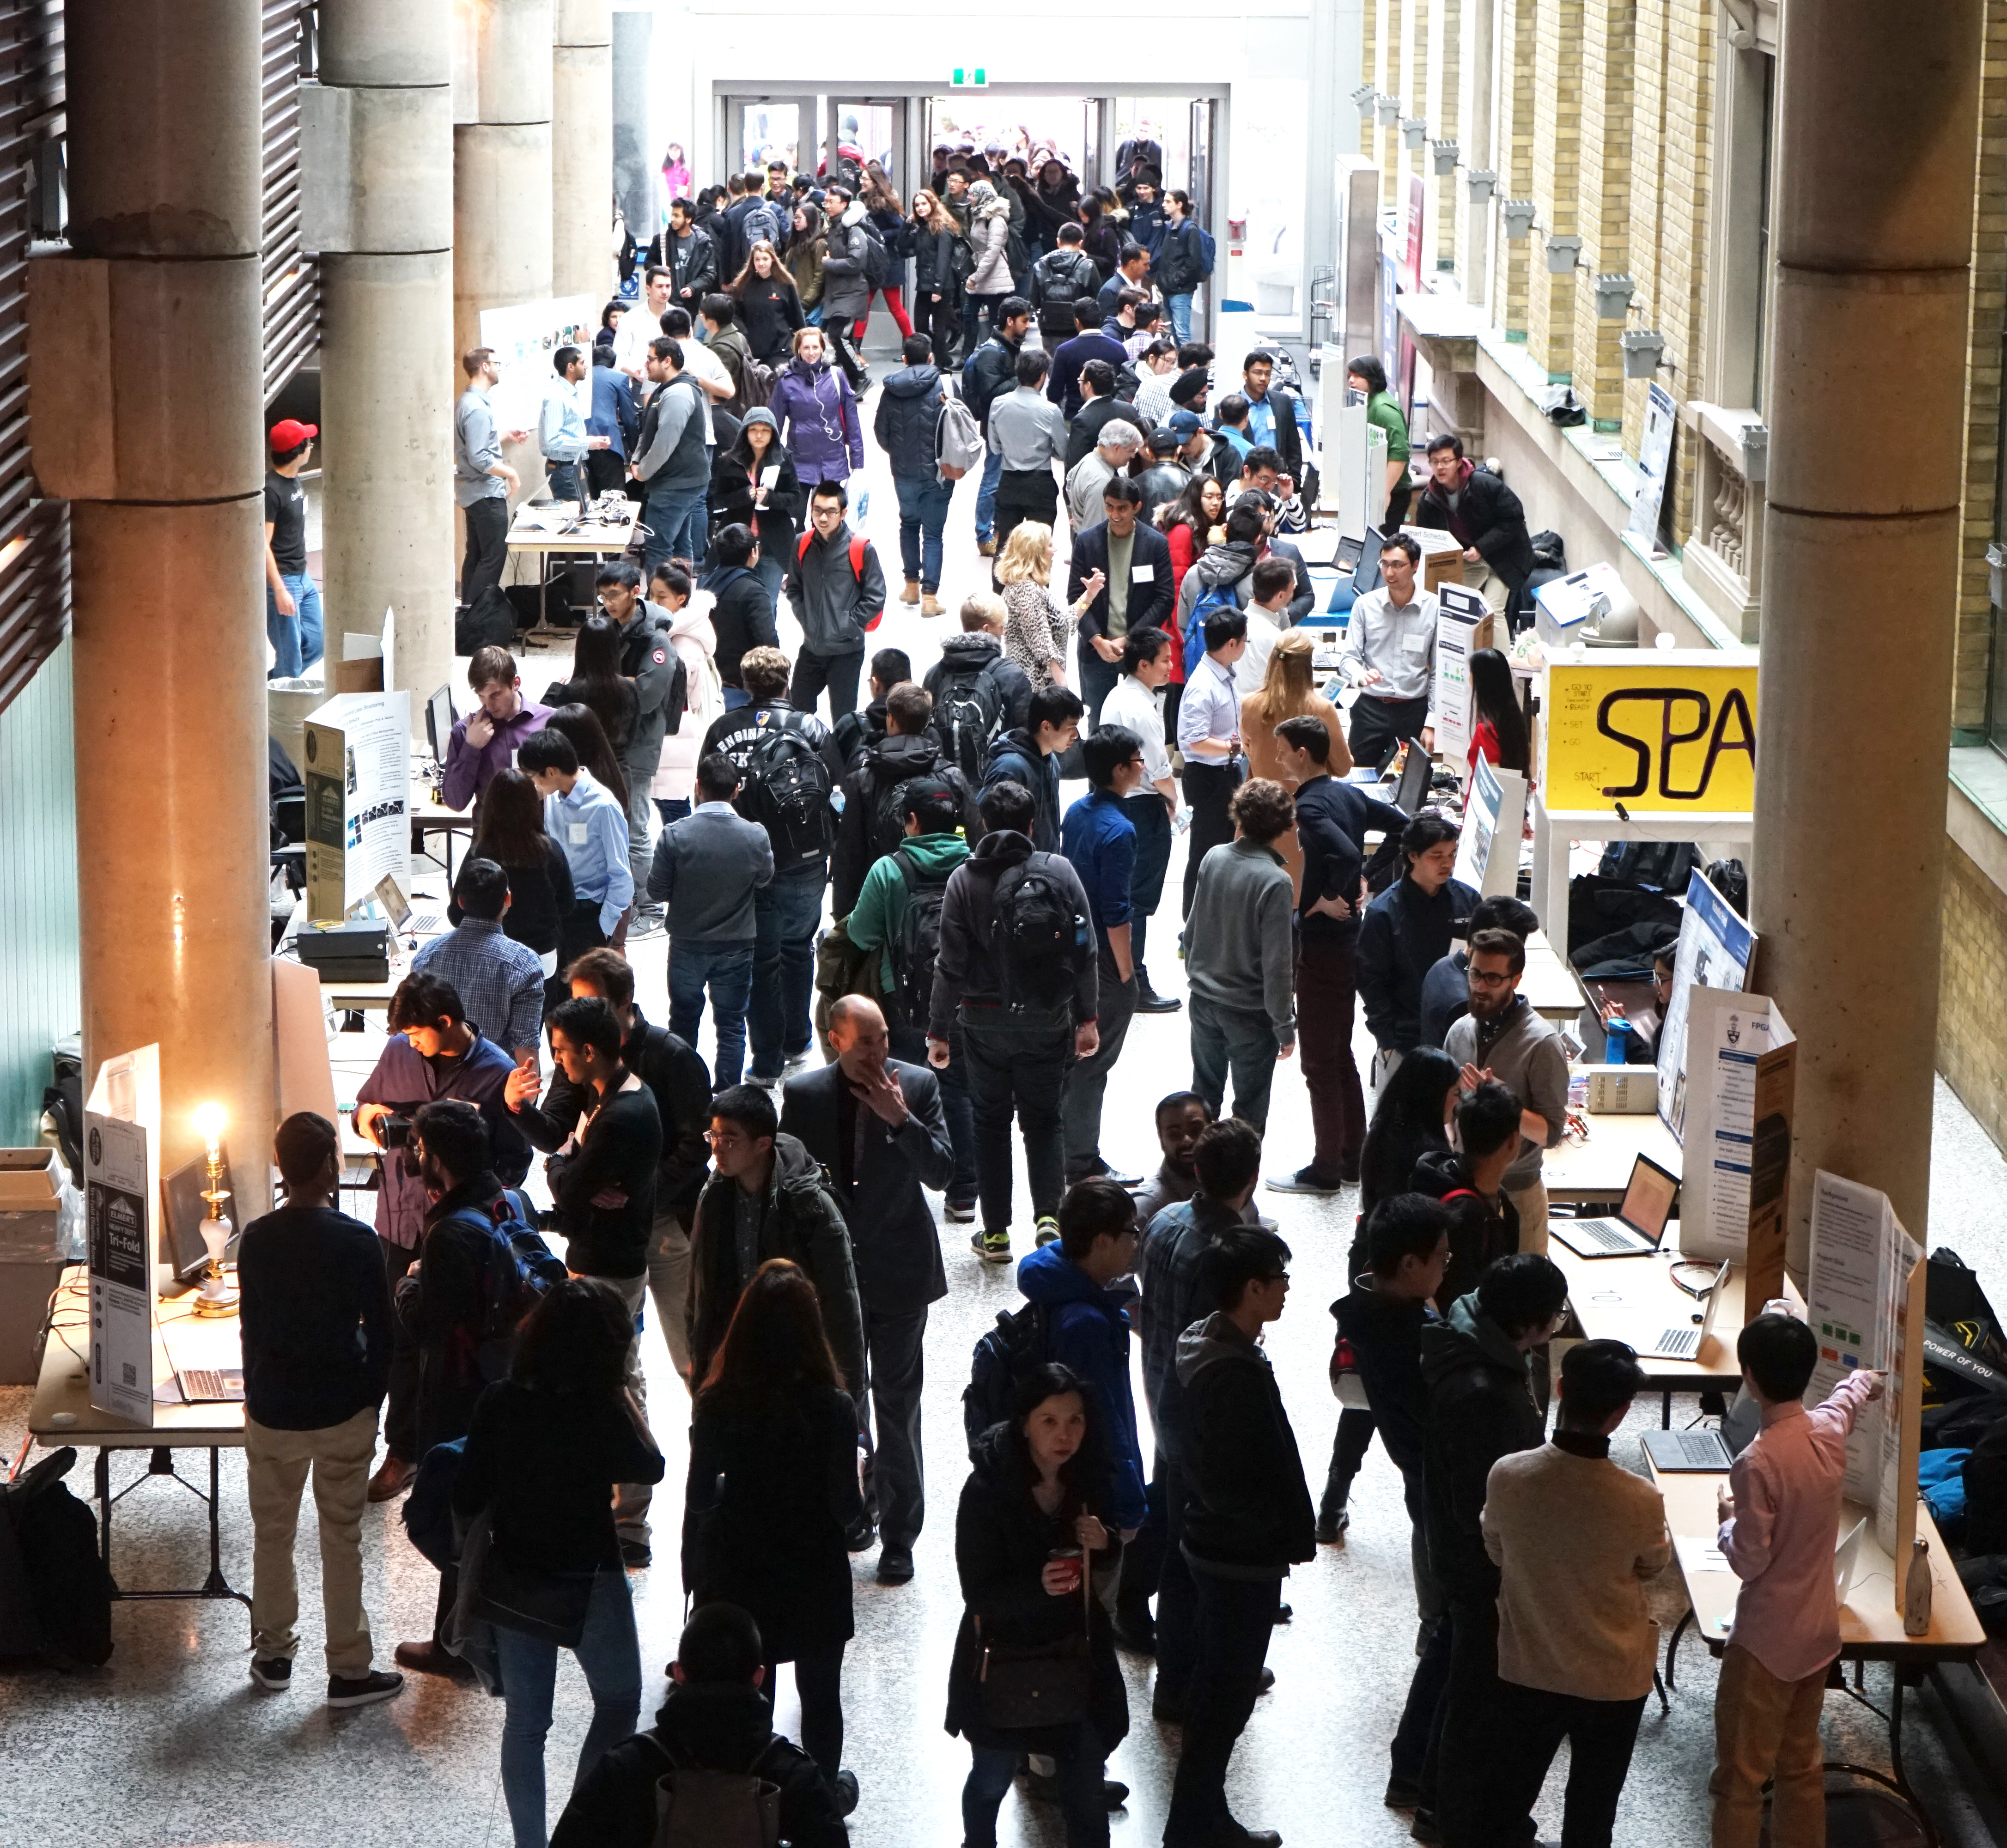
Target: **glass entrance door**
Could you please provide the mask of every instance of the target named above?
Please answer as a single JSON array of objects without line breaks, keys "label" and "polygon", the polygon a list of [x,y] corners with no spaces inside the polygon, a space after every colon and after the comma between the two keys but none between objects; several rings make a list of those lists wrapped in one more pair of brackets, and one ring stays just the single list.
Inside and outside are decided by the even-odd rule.
[{"label": "glass entrance door", "polygon": [[805,146],[813,139],[814,100],[812,97],[767,95],[753,97],[733,96],[723,98],[723,145],[721,150],[721,183],[725,172],[764,169],[770,160],[785,160],[791,171],[799,169]]}]

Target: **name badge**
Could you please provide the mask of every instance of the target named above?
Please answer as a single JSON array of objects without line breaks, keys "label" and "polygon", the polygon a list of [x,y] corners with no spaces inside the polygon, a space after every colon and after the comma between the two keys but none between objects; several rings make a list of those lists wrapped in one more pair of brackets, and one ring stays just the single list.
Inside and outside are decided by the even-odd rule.
[{"label": "name badge", "polygon": [[584,845],[588,840],[588,823],[579,821],[572,821],[568,825],[568,838],[572,845]]},{"label": "name badge", "polygon": [[1402,641],[1403,651],[1409,656],[1417,658],[1425,654],[1430,638],[1425,634],[1415,634],[1405,637]]},{"label": "name badge", "polygon": [[1135,565],[1131,570],[1131,583],[1140,584],[1151,584],[1154,582],[1154,566],[1145,563]]}]

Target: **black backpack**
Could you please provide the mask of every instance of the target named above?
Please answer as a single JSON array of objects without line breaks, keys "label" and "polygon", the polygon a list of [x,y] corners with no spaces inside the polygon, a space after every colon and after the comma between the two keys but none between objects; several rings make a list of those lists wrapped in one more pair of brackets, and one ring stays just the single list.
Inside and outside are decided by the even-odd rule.
[{"label": "black backpack", "polygon": [[833,845],[835,824],[831,799],[833,781],[820,749],[801,732],[784,726],[761,734],[748,752],[738,805],[741,814],[766,827],[773,846],[778,874],[827,859]]},{"label": "black backpack", "polygon": [[890,947],[895,987],[894,998],[909,1028],[923,1028],[930,1013],[935,967],[940,945],[940,922],[947,879],[931,877],[910,852],[902,847],[893,852],[906,888],[906,902],[898,936]]},{"label": "black backpack", "polygon": [[958,666],[946,672],[929,721],[947,759],[973,783],[981,778],[989,746],[1003,727],[1004,701],[991,668],[996,658],[992,656],[978,667]]},{"label": "black backpack", "polygon": [[877,291],[884,287],[892,268],[891,255],[876,225],[867,216],[857,227],[865,235],[864,273],[866,280],[871,288]]},{"label": "black backpack", "polygon": [[471,1226],[479,1225],[489,1233],[485,1299],[478,1359],[483,1378],[491,1382],[506,1377],[513,1356],[517,1330],[551,1287],[564,1281],[568,1271],[534,1229],[536,1213],[525,1197],[516,1190],[504,1190],[510,1216],[499,1222],[471,1208],[453,1216]]},{"label": "black backpack", "polygon": [[997,880],[992,920],[992,943],[1001,979],[1003,1002],[1008,1007],[1047,1010],[1063,1003],[1093,950],[1092,929],[1055,869],[1057,856],[1035,850],[1023,862],[1004,872]]},{"label": "black backpack", "polygon": [[34,1657],[62,1670],[101,1666],[113,1653],[111,1610],[115,1585],[98,1550],[98,1523],[89,1506],[71,1494],[61,1479],[77,1461],[74,1447],[54,1451],[0,1489],[0,1655]]},{"label": "black backpack", "polygon": [[516,608],[499,587],[492,586],[484,590],[471,605],[458,608],[455,619],[455,654],[468,655],[486,646],[513,647],[518,631]]},{"label": "black backpack", "polygon": [[970,1382],[963,1395],[965,1438],[972,1452],[983,1432],[1011,1417],[1012,1394],[1017,1382],[1046,1360],[1047,1344],[1044,1306],[1032,1303],[1014,1312],[1000,1312],[995,1326],[979,1338],[973,1350]]}]

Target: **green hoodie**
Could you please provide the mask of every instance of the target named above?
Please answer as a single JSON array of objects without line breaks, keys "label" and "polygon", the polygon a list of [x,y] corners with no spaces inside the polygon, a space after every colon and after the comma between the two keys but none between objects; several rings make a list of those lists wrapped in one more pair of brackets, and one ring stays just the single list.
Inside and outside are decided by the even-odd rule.
[{"label": "green hoodie", "polygon": [[[888,854],[875,862],[866,875],[846,928],[852,945],[861,950],[880,950],[881,992],[891,994],[897,985],[891,950],[900,936],[908,897],[908,885],[896,857]],[[970,848],[961,834],[934,834],[911,837],[902,844],[928,876],[945,881],[954,868],[969,858]]]}]

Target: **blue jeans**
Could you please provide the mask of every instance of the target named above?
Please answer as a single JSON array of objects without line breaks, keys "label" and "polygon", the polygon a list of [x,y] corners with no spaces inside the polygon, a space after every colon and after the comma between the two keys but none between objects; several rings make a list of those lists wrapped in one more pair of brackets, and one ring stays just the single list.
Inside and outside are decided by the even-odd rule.
[{"label": "blue jeans", "polygon": [[754,573],[766,591],[770,604],[777,605],[782,587],[789,561],[785,548],[771,551],[764,541],[760,544],[759,560],[753,567]]},{"label": "blue jeans", "polygon": [[908,582],[918,581],[925,594],[933,594],[940,586],[943,559],[943,532],[951,501],[954,483],[924,477],[894,476],[894,481],[900,510],[900,547],[904,575]]},{"label": "blue jeans", "polygon": [[321,601],[311,576],[282,574],[282,580],[295,604],[295,615],[288,617],[278,615],[270,585],[266,585],[266,630],[277,655],[272,678],[298,678],[305,668],[322,659],[323,651],[323,630]]},{"label": "blue jeans", "polygon": [[806,1052],[813,1042],[810,1010],[813,991],[815,935],[821,917],[825,874],[818,868],[778,876],[756,894],[756,939],[752,956],[753,994],[749,1021],[751,1049],[751,1080],[755,1082],[778,1081],[787,1058]]},{"label": "blue jeans", "polygon": [[1194,294],[1190,293],[1167,294],[1165,299],[1166,312],[1172,324],[1173,339],[1180,346],[1190,341]]},{"label": "blue jeans", "polygon": [[[552,1722],[558,1645],[499,1627],[495,1632],[506,1704],[500,1772],[516,1848],[548,1848],[544,1744]],[[639,1718],[641,1691],[640,1658],[631,1599],[624,1572],[609,1568],[596,1574],[581,1637],[573,1651],[592,1692],[594,1712],[579,1758],[575,1782],[583,1782],[609,1747],[634,1734]]]},{"label": "blue jeans", "polygon": [[651,531],[644,547],[643,568],[644,577],[672,556],[681,556],[700,566],[703,561],[707,506],[706,490],[700,488],[686,490],[651,490],[644,499],[641,518]]},{"label": "blue jeans", "polygon": [[[1097,1848],[1109,1840],[1109,1826],[1102,1787],[1102,1753],[1091,1721],[1078,1722],[1075,1740],[1071,1750],[1056,1758],[1057,1792],[1068,1848]],[[972,1764],[962,1795],[964,1848],[994,1848],[996,1815],[1020,1763],[1021,1753],[972,1747]]]},{"label": "blue jeans", "polygon": [[975,526],[979,541],[986,541],[991,537],[993,528],[995,506],[1002,468],[1002,452],[990,449],[986,455],[975,508]]},{"label": "blue jeans", "polygon": [[668,968],[672,1032],[696,1049],[707,991],[714,1014],[717,1048],[712,1072],[714,1090],[722,1090],[739,1082],[744,1056],[747,1006],[753,976],[754,947],[744,942],[687,943],[672,936]]},{"label": "blue jeans", "polygon": [[751,705],[750,696],[743,688],[728,686],[722,688],[723,710],[726,711],[738,710]]}]

